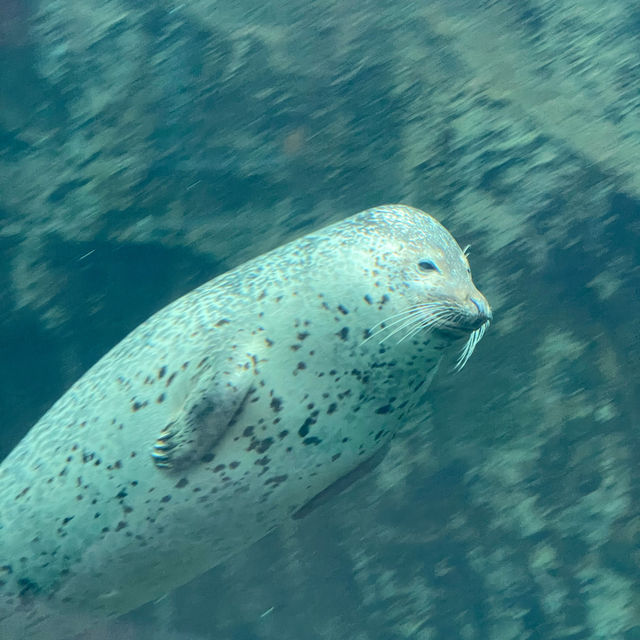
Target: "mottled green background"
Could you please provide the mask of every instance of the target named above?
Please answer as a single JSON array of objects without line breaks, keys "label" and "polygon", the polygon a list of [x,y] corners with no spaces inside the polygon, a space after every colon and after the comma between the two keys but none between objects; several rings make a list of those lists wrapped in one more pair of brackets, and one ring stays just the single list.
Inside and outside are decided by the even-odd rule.
[{"label": "mottled green background", "polygon": [[470,243],[475,280],[494,305],[495,322],[462,374],[439,376],[422,425],[408,425],[379,469],[334,502],[162,600],[129,615],[116,630],[97,630],[88,637],[247,640],[640,640],[640,8],[628,0],[269,1],[239,0],[1,0],[0,25],[0,457],[8,452],[51,403],[104,352],[152,312],[204,280],[306,231],[380,203],[402,202],[426,209],[443,221],[463,245]]}]

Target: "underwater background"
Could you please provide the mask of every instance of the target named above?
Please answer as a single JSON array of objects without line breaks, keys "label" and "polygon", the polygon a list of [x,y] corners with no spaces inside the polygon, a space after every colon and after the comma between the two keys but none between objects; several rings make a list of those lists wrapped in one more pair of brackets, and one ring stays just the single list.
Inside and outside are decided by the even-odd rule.
[{"label": "underwater background", "polygon": [[194,286],[286,241],[374,205],[397,201],[423,208],[443,222],[462,245],[470,244],[474,279],[493,305],[496,320],[461,374],[440,371],[421,425],[406,425],[380,468],[292,528],[275,532],[239,556],[167,596],[83,637],[95,639],[335,640],[640,640],[640,5],[624,0],[265,1],[245,0],[1,0],[0,19],[0,459],[6,455],[39,417],[91,364],[149,315]]}]

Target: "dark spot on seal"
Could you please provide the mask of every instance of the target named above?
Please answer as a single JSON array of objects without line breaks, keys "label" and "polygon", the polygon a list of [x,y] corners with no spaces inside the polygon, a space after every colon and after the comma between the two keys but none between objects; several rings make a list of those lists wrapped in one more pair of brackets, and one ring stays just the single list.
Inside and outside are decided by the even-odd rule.
[{"label": "dark spot on seal", "polygon": [[17,500],[23,497],[28,492],[30,487],[25,487],[19,494],[15,496],[15,500]]},{"label": "dark spot on seal", "polygon": [[176,488],[183,488],[188,484],[188,480],[184,477],[180,479],[175,485]]},{"label": "dark spot on seal", "polygon": [[64,518],[63,517],[62,524],[65,525],[69,522],[75,517],[73,516],[68,516]]},{"label": "dark spot on seal", "polygon": [[119,531],[127,526],[126,522],[123,521],[119,521],[115,529],[116,532]]},{"label": "dark spot on seal", "polygon": [[142,402],[142,403],[138,401],[135,401],[132,406],[132,411],[135,412],[142,408],[146,407],[148,403],[147,401]]},{"label": "dark spot on seal", "polygon": [[274,342],[274,341],[268,338],[265,338],[265,342],[267,346],[268,347],[269,347],[273,346]]},{"label": "dark spot on seal", "polygon": [[226,468],[226,465],[224,464],[219,464],[213,469],[214,473],[218,473],[222,471]]},{"label": "dark spot on seal", "polygon": [[238,462],[240,461],[232,461],[229,465],[229,467],[230,469],[234,469],[238,467],[240,463]]},{"label": "dark spot on seal", "polygon": [[158,373],[158,377],[159,379],[163,378],[166,373],[166,366],[162,366],[159,370]]},{"label": "dark spot on seal", "polygon": [[309,445],[313,444],[316,445],[320,443],[321,439],[317,437],[313,436],[304,439],[303,442],[304,445]]},{"label": "dark spot on seal", "polygon": [[170,501],[171,499],[171,495],[166,495],[162,497],[160,501],[164,503],[166,503]]},{"label": "dark spot on seal", "polygon": [[364,297],[365,302],[370,305],[373,304],[373,300],[372,299],[369,295],[370,294],[366,294]]},{"label": "dark spot on seal", "polygon": [[229,324],[229,320],[225,318],[220,319],[215,325],[216,327],[220,327],[226,324]]},{"label": "dark spot on seal", "polygon": [[203,462],[208,463],[206,462],[211,462],[214,458],[215,457],[214,454],[210,453],[206,453],[199,459]]},{"label": "dark spot on seal", "polygon": [[280,439],[282,439],[288,435],[289,431],[287,430],[282,430],[278,435]]},{"label": "dark spot on seal", "polygon": [[19,593],[19,596],[22,597],[29,593],[38,593],[40,590],[39,586],[35,582],[28,578],[21,578],[17,580],[18,585],[22,587]]},{"label": "dark spot on seal", "polygon": [[297,335],[297,337],[299,341],[303,341],[305,339],[310,335],[309,332],[299,332]]},{"label": "dark spot on seal", "polygon": [[297,364],[297,368],[298,370],[302,370],[306,369],[306,364],[302,361]]},{"label": "dark spot on seal", "polygon": [[173,372],[169,377],[167,380],[166,384],[167,388],[172,383],[176,376],[176,372]]},{"label": "dark spot on seal", "polygon": [[243,434],[244,437],[250,437],[253,435],[255,427],[253,426],[249,426],[244,429]]},{"label": "dark spot on seal", "polygon": [[275,488],[276,487],[280,484],[287,480],[288,476],[288,475],[284,474],[286,475],[275,476],[268,479],[263,483],[266,485],[273,484]]},{"label": "dark spot on seal", "polygon": [[331,414],[334,413],[337,408],[337,403],[331,403],[327,409],[327,414]]},{"label": "dark spot on seal", "polygon": [[337,452],[339,453],[334,454],[331,459],[332,461],[332,462],[337,460],[341,455],[341,453]]},{"label": "dark spot on seal", "polygon": [[273,443],[274,442],[273,438],[269,437],[261,441],[257,447],[256,448],[257,452],[259,453],[263,453],[268,450],[268,449]]},{"label": "dark spot on seal", "polygon": [[308,435],[311,426],[316,423],[316,419],[310,415],[298,430],[298,434],[303,438]]},{"label": "dark spot on seal", "polygon": [[162,403],[165,399],[165,393],[161,393],[156,400],[157,403]]},{"label": "dark spot on seal", "polygon": [[382,406],[375,410],[376,415],[377,414],[386,414],[392,411],[393,409],[391,404],[387,404],[387,405]]},{"label": "dark spot on seal", "polygon": [[340,304],[337,308],[343,315],[347,315],[349,312],[344,306]]},{"label": "dark spot on seal", "polygon": [[274,412],[278,412],[282,410],[282,399],[277,397],[273,397],[271,401],[270,405]]}]

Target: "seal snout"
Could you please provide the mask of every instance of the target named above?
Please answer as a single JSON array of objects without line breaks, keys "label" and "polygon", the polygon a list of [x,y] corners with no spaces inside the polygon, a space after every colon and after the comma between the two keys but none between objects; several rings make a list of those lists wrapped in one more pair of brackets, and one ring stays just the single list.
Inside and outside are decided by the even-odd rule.
[{"label": "seal snout", "polygon": [[487,300],[480,292],[476,290],[472,293],[467,295],[464,305],[464,316],[460,320],[460,328],[469,331],[475,331],[487,323],[492,320],[493,316],[491,308]]},{"label": "seal snout", "polygon": [[475,297],[470,297],[470,301],[474,304],[477,309],[478,324],[481,325],[488,321],[491,321],[493,317],[492,311],[486,299],[482,296],[473,296]]}]

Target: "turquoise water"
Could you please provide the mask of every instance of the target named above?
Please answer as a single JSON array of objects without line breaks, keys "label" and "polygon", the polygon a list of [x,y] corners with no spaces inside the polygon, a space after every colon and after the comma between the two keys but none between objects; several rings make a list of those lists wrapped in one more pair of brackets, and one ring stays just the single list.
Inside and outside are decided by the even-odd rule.
[{"label": "turquoise water", "polygon": [[369,207],[388,202],[402,202],[428,210],[469,250],[474,279],[493,305],[495,322],[461,374],[440,373],[425,403],[424,422],[407,426],[380,467],[330,503],[154,604],[146,605],[92,638],[442,640],[581,639],[634,640],[640,637],[640,541],[638,415],[640,344],[640,175],[637,169],[640,122],[640,15],[630,2],[464,1],[331,3],[177,2],[3,0],[0,11],[0,458],[5,456],[52,403],[106,351],[152,313],[195,286],[288,240]]}]

